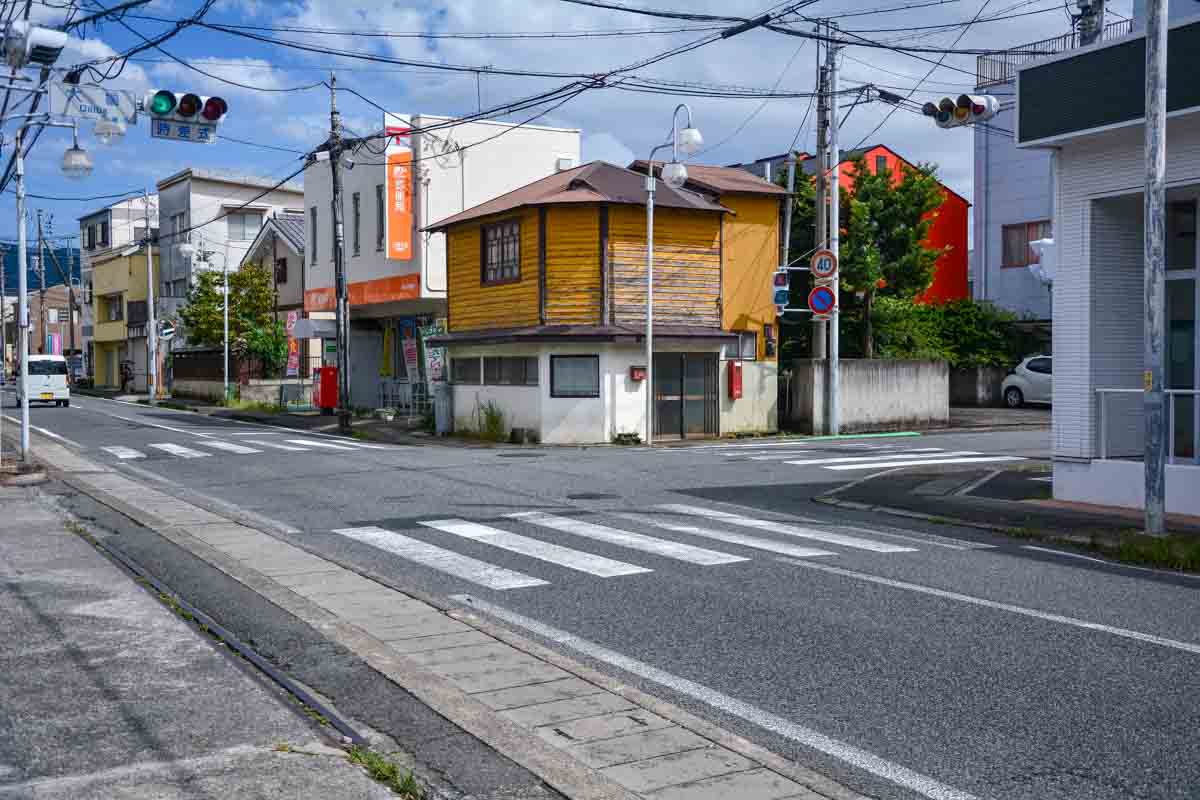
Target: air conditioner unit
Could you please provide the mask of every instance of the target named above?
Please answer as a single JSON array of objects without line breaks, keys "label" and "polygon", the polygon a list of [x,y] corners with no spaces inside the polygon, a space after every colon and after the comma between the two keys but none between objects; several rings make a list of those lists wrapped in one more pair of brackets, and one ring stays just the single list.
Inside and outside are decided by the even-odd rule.
[{"label": "air conditioner unit", "polygon": [[577,166],[577,160],[572,156],[559,156],[556,161],[556,170],[560,172],[572,169]]}]

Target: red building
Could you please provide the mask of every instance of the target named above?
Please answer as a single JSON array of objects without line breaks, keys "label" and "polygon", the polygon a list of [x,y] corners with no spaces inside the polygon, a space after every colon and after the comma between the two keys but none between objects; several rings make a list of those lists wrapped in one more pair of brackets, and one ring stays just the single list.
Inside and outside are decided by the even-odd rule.
[{"label": "red building", "polygon": [[[932,282],[928,289],[917,297],[918,302],[939,304],[954,300],[969,298],[968,271],[968,211],[971,203],[942,183],[944,199],[940,208],[931,213],[935,216],[926,241],[928,246],[935,249],[949,246],[949,250],[937,261]],[[886,166],[899,181],[902,165],[915,166],[884,145],[874,145],[851,151],[843,151],[839,177],[841,184],[848,189],[853,186],[853,171],[851,162],[860,156],[864,158],[868,169],[873,175]],[[806,174],[813,174],[815,159],[807,154],[800,154]]]}]

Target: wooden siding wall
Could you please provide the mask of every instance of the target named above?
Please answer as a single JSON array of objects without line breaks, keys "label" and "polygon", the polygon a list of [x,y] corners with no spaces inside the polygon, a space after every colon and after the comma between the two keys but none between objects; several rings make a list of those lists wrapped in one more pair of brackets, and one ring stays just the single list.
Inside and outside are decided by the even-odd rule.
[{"label": "wooden siding wall", "polygon": [[765,339],[761,333],[764,324],[776,324],[776,311],[773,301],[773,274],[777,270],[780,244],[780,201],[772,196],[730,194],[722,197],[721,203],[736,213],[725,218],[724,225],[723,305],[722,328],[732,331],[754,331],[758,333],[758,359],[766,358]]},{"label": "wooden siding wall", "polygon": [[600,325],[602,294],[600,275],[600,233],[599,228],[600,208],[591,204],[582,206],[551,206],[547,208],[546,289],[545,322],[549,325]]},{"label": "wooden siding wall", "polygon": [[[448,277],[449,331],[456,332],[494,328],[503,329],[538,325],[539,318],[538,212],[535,208],[486,218],[452,228],[448,233]],[[481,285],[481,226],[516,216],[520,217],[520,280],[496,285]]]},{"label": "wooden siding wall", "polygon": [[[721,215],[717,213],[663,208],[655,208],[654,318],[660,324],[719,326],[721,321]],[[612,205],[610,213],[610,242],[609,246],[611,311],[613,324],[645,325],[646,208]]]}]

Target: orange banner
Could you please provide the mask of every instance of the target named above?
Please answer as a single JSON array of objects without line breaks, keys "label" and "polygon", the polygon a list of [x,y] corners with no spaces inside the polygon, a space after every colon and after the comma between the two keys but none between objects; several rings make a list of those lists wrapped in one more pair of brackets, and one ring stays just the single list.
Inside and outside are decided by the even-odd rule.
[{"label": "orange banner", "polygon": [[[420,277],[417,273],[353,283],[348,286],[348,301],[351,306],[358,306],[420,298]],[[335,311],[336,301],[335,290],[331,287],[310,289],[305,292],[304,306],[306,311]]]},{"label": "orange banner", "polygon": [[412,151],[407,149],[398,149],[387,154],[387,258],[406,261],[412,259],[413,197],[412,164]]}]

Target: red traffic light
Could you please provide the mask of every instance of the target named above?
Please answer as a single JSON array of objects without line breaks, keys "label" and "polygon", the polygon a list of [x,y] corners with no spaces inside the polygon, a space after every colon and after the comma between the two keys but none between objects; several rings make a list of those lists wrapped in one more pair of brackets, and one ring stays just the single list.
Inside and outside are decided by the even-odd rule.
[{"label": "red traffic light", "polygon": [[773,282],[774,287],[789,287],[789,273],[786,271],[778,271],[774,273]]},{"label": "red traffic light", "polygon": [[201,115],[204,119],[210,122],[217,122],[228,112],[228,105],[221,97],[210,97],[204,103]]},{"label": "red traffic light", "polygon": [[184,95],[179,100],[176,112],[179,116],[185,117],[190,117],[195,116],[200,109],[201,103],[199,96],[189,93]]}]

